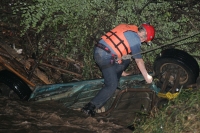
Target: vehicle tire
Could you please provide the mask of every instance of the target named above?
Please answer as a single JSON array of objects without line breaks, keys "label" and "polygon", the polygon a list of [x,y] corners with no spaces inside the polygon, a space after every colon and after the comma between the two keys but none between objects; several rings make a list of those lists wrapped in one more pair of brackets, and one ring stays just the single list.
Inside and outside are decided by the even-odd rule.
[{"label": "vehicle tire", "polygon": [[26,100],[28,100],[32,92],[32,91],[26,83],[21,79],[13,73],[7,70],[3,70],[1,71],[0,72],[0,81],[1,85],[0,87],[0,91],[2,95],[11,97],[11,95],[15,97],[17,97],[12,94],[13,91],[19,98],[19,99]]},{"label": "vehicle tire", "polygon": [[179,81],[179,86],[185,86],[196,83],[197,78],[199,75],[199,66],[197,62],[192,56],[185,52],[181,50],[175,49],[166,49],[161,52],[159,56],[158,55],[156,59],[154,62],[154,70],[155,76],[160,78],[161,82],[164,82],[164,80],[167,74],[167,72],[170,72],[169,81],[168,87],[169,86],[173,86],[175,83],[176,78],[179,70],[180,74]]}]

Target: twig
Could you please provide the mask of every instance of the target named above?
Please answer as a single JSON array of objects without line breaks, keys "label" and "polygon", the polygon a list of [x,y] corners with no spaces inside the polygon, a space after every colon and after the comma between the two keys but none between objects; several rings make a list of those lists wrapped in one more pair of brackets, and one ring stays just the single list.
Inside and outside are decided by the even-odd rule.
[{"label": "twig", "polygon": [[1,56],[11,59],[12,57],[10,55],[0,52],[0,56]]},{"label": "twig", "polygon": [[26,35],[30,45],[31,45],[31,49],[33,50],[33,45],[31,41],[29,36],[28,35],[26,31]]},{"label": "twig", "polygon": [[59,70],[63,72],[72,74],[77,76],[78,77],[82,77],[82,75],[76,73],[63,69],[57,67],[44,63],[40,63],[40,65],[43,65],[48,67],[53,68],[57,70]]}]

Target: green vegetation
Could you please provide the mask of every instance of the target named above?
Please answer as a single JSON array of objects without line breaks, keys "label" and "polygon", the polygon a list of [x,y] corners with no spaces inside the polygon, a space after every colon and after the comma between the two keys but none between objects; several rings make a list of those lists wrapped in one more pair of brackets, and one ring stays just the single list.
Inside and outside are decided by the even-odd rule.
[{"label": "green vegetation", "polygon": [[[94,43],[99,40],[99,37],[104,33],[120,23],[126,23],[139,25],[142,23],[149,22],[156,27],[156,35],[153,46],[150,47],[142,46],[143,51],[145,51],[165,44],[179,38],[186,36],[192,32],[199,31],[199,9],[200,3],[193,0],[186,1],[176,0],[178,1],[155,0],[123,0],[125,1],[117,0],[66,0],[29,0],[27,1],[3,1],[4,4],[9,4],[13,11],[13,15],[15,19],[19,20],[21,35],[23,37],[28,35],[32,37],[31,43],[27,41],[25,45],[26,48],[34,52],[38,57],[43,54],[46,48],[45,45],[51,45],[51,48],[45,56],[57,56],[68,57],[83,62],[84,67],[82,73],[85,79],[97,77],[97,69],[94,68],[94,63],[92,55]],[[198,47],[199,35],[180,42],[175,43],[175,45],[170,45],[182,49],[183,49],[197,57],[199,53]],[[155,56],[161,49],[148,52],[143,55],[145,59],[152,62],[154,60]]]},{"label": "green vegetation", "polygon": [[189,133],[187,132],[192,133],[199,132],[200,126],[200,98],[200,91],[198,90],[192,90],[194,91],[188,90],[182,90],[182,91],[177,98],[169,102],[165,107],[160,110],[154,110],[154,111],[150,117],[149,115],[147,120],[147,118],[145,118],[145,122],[141,122],[140,124],[136,126],[136,131],[135,129],[134,133]]}]

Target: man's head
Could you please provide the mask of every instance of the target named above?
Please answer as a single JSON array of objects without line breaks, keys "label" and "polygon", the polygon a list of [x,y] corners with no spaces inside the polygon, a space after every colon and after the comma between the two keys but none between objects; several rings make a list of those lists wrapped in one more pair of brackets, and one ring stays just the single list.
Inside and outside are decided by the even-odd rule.
[{"label": "man's head", "polygon": [[149,24],[144,23],[144,24],[141,25],[138,29],[138,34],[140,38],[141,42],[147,42],[145,43],[150,44],[152,40],[153,40],[155,35],[155,31],[154,27]]}]

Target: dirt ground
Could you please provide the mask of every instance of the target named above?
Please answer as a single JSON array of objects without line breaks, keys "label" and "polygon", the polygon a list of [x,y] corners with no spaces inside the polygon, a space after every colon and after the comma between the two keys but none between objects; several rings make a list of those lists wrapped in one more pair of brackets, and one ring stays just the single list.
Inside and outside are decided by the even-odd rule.
[{"label": "dirt ground", "polygon": [[41,103],[35,102],[27,102],[18,100],[8,99],[10,98],[0,96],[0,132],[3,133],[59,133],[131,133],[132,131],[123,126],[114,123],[108,120],[104,119],[97,119],[92,117],[88,117],[78,111],[71,110],[54,101],[40,102]]}]

